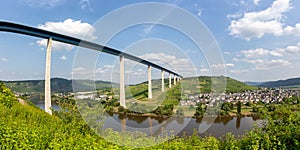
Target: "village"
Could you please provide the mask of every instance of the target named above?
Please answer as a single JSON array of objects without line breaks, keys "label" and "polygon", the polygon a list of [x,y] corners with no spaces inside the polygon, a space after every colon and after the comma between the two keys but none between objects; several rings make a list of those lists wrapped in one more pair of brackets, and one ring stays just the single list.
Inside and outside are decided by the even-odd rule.
[{"label": "village", "polygon": [[199,94],[191,96],[187,96],[189,97],[180,101],[180,105],[183,106],[195,106],[199,103],[205,103],[212,102],[212,103],[218,100],[220,101],[234,103],[234,104],[239,101],[243,103],[244,104],[249,103],[247,102],[256,103],[261,102],[266,104],[273,103],[278,103],[282,102],[285,98],[290,98],[293,96],[297,96],[298,98],[298,91],[293,89],[265,89],[267,88],[263,89],[248,91],[237,93],[232,93],[224,94],[226,93],[218,94],[212,94],[214,95],[208,94]]}]

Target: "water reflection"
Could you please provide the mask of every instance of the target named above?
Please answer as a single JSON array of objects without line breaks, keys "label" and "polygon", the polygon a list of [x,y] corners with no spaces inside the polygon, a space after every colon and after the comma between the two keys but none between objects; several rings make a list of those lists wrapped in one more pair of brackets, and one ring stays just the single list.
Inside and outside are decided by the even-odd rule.
[{"label": "water reflection", "polygon": [[[263,122],[257,117],[219,117],[212,121],[209,119],[203,120],[203,118],[187,118],[173,117],[169,118],[155,117],[137,116],[131,115],[123,115],[113,114],[112,117],[106,119],[104,123],[104,129],[108,128],[112,128],[113,130],[120,131],[137,131],[135,130],[141,131],[149,135],[157,136],[170,133],[170,131],[178,132],[178,136],[189,136],[193,134],[194,130],[198,130],[200,124],[208,124],[213,123],[204,133],[199,133],[200,136],[211,135],[216,137],[220,137],[224,135],[229,132],[230,132],[237,136],[244,134],[246,130],[250,130],[255,125],[253,124]],[[180,131],[176,130],[178,129],[183,129]]]},{"label": "water reflection", "polygon": [[238,118],[237,116],[236,123],[236,128],[239,129],[240,127],[241,119],[240,115]]}]

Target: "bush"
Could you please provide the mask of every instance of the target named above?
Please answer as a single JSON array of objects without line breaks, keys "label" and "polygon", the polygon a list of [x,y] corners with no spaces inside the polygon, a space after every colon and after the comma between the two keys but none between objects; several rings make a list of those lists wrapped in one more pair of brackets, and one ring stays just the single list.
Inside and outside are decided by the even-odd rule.
[{"label": "bush", "polygon": [[156,114],[157,115],[162,115],[171,116],[173,113],[173,105],[172,104],[170,105],[166,105],[157,107],[152,113]]},{"label": "bush", "polygon": [[258,112],[258,107],[254,105],[252,108],[252,112]]},{"label": "bush", "polygon": [[9,107],[13,107],[11,106],[15,103],[17,103],[17,100],[15,96],[11,91],[10,89],[6,88],[6,86],[2,83],[0,81],[0,104],[1,102],[4,106]]}]

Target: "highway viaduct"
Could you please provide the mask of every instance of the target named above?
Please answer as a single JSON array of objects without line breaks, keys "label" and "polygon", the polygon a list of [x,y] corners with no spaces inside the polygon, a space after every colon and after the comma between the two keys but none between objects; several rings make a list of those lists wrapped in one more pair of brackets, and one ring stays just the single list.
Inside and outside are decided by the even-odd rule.
[{"label": "highway viaduct", "polygon": [[47,39],[46,61],[45,76],[45,111],[50,114],[52,114],[51,107],[51,85],[50,81],[51,75],[51,55],[52,41],[56,41],[77,46],[94,50],[117,56],[119,57],[120,67],[120,105],[126,108],[125,97],[125,92],[124,69],[124,58],[135,61],[148,66],[148,98],[151,99],[152,95],[151,69],[154,68],[161,70],[162,85],[161,90],[163,91],[165,90],[164,79],[164,72],[169,73],[169,88],[173,87],[172,86],[172,74],[173,76],[173,84],[176,85],[176,82],[182,79],[183,77],[177,73],[156,64],[133,55],[108,47],[95,43],[76,38],[69,36],[61,34],[40,29],[32,27],[14,23],[4,21],[0,21],[0,31],[20,34]]}]

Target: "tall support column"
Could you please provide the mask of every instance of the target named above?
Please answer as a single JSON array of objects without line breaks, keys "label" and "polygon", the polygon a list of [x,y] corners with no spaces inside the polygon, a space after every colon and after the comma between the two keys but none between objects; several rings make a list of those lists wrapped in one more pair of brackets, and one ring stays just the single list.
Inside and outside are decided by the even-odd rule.
[{"label": "tall support column", "polygon": [[169,73],[169,88],[173,87],[172,86],[171,77],[171,73]]},{"label": "tall support column", "polygon": [[120,56],[120,97],[119,95],[120,99],[120,105],[124,107],[125,108],[126,108],[125,97],[125,88],[124,73],[124,56]]},{"label": "tall support column", "polygon": [[176,76],[174,74],[174,85],[176,85]]},{"label": "tall support column", "polygon": [[46,59],[45,82],[45,111],[50,114],[52,115],[52,112],[50,108],[51,108],[51,78],[50,80],[51,76],[51,54],[52,42],[52,38],[49,38],[47,44]]},{"label": "tall support column", "polygon": [[152,87],[151,74],[151,67],[152,66],[148,65],[148,98],[151,99],[152,97]]},{"label": "tall support column", "polygon": [[162,77],[161,81],[162,79],[161,85],[162,83],[162,89],[161,89],[163,93],[164,91],[164,86],[165,88],[164,81],[164,70],[162,70],[161,73],[161,79]]}]

